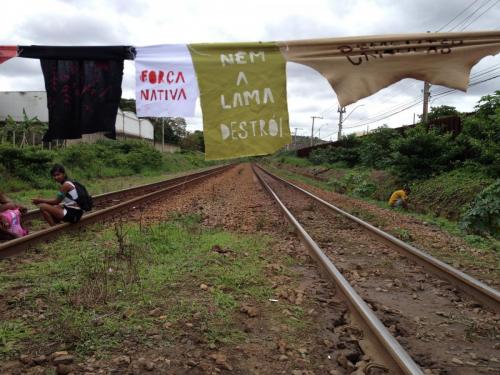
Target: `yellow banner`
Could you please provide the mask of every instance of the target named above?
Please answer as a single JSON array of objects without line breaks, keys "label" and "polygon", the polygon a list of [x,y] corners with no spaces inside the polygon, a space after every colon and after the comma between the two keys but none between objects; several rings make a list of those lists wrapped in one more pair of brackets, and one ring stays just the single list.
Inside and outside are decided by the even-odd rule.
[{"label": "yellow banner", "polygon": [[193,44],[189,45],[199,85],[201,105],[203,117],[206,159],[211,160],[227,159],[248,156],[271,154],[291,142],[287,108],[285,60],[276,43],[225,43],[223,44]]}]

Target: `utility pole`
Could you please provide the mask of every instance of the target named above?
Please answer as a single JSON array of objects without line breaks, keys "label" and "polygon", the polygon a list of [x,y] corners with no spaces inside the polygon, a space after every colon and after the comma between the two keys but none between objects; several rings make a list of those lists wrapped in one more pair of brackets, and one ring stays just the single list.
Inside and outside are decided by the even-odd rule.
[{"label": "utility pole", "polygon": [[427,122],[428,116],[428,108],[430,93],[430,87],[431,85],[426,81],[425,80],[424,85],[423,96],[424,94],[423,101],[423,109],[422,120],[425,124]]},{"label": "utility pole", "polygon": [[294,128],[295,131],[294,132],[293,147],[294,150],[296,147],[297,136],[297,132],[298,128]]},{"label": "utility pole", "polygon": [[343,114],[347,112],[346,111],[345,107],[340,107],[339,105],[338,109],[339,115],[339,124],[338,135],[337,140],[340,140],[342,135],[342,130]]},{"label": "utility pole", "polygon": [[310,146],[313,146],[314,132],[314,123],[315,119],[323,119],[322,117],[316,116],[311,116],[312,120],[312,126],[311,133]]}]

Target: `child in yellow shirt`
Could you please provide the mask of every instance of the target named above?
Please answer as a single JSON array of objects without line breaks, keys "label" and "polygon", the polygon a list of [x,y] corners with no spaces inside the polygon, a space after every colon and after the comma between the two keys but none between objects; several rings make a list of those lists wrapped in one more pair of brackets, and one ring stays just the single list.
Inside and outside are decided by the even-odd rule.
[{"label": "child in yellow shirt", "polygon": [[391,208],[402,207],[406,209],[408,208],[408,196],[410,192],[410,191],[409,187],[405,187],[401,190],[397,190],[393,192],[390,198],[388,203]]}]

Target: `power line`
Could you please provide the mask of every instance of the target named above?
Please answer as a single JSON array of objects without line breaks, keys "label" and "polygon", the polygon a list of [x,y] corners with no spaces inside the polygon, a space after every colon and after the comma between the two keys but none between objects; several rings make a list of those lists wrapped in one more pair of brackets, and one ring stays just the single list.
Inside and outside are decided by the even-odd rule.
[{"label": "power line", "polygon": [[456,25],[448,31],[453,31],[454,29],[462,27],[479,11],[484,7],[489,4],[491,0],[486,0],[483,4],[478,7],[478,8]]},{"label": "power line", "polygon": [[[413,103],[418,104],[422,101],[419,96],[414,96],[411,100],[383,110],[371,116],[363,121],[369,120],[370,121],[380,117],[385,118],[386,115],[392,113]],[[491,67],[485,68],[479,71],[472,74],[470,78],[473,80],[481,76],[491,73],[500,68],[500,63]],[[444,88],[446,89],[440,89],[437,91],[433,92],[433,96],[438,95],[445,91],[450,89]],[[457,90],[451,89],[455,91]]]},{"label": "power line", "polygon": [[321,116],[335,109],[336,109],[337,105],[337,104],[332,105],[334,106],[329,107],[323,111],[321,112],[320,113]]},{"label": "power line", "polygon": [[461,29],[459,30],[462,31],[464,30],[478,19],[500,2],[500,0],[497,0],[497,1],[490,5],[490,7],[489,7],[480,14],[466,25]]},{"label": "power line", "polygon": [[455,20],[461,15],[469,9],[476,3],[480,0],[475,0],[475,1],[463,10],[453,18],[447,23],[443,26],[437,30],[435,31],[438,32],[442,30],[450,24]]},{"label": "power line", "polygon": [[[348,127],[345,127],[345,129],[354,128],[366,125],[383,120],[394,115],[402,112],[422,103],[423,99],[418,99],[413,101],[404,103],[389,110],[384,112],[377,116],[373,116],[365,120],[354,124]],[[453,93],[459,90],[455,89],[442,89],[433,93],[433,100],[439,97]],[[474,86],[479,84],[496,78],[500,76],[500,75],[491,75],[483,79],[478,81],[477,79],[470,83],[469,87]]]},{"label": "power line", "polygon": [[[346,129],[354,128],[368,125],[372,123],[380,121],[386,118],[391,117],[395,115],[413,107],[421,103],[424,99],[420,99],[418,103],[413,103],[402,109],[398,111],[388,115],[383,118],[367,122],[365,122],[345,128]],[[500,77],[500,74],[498,74],[470,84],[469,87],[475,86],[493,79]],[[435,98],[439,97],[440,98],[453,93],[459,90],[453,89],[449,89],[434,95]]]},{"label": "power line", "polygon": [[[423,102],[419,97],[414,97],[411,101],[403,103],[377,113],[364,121],[344,128],[348,129],[362,126],[377,122],[409,109]],[[500,2],[500,0],[494,0],[491,4],[491,0],[487,0],[480,5],[470,14],[465,17],[448,31],[452,31],[457,28],[462,27],[459,31],[462,31],[471,25]],[[469,86],[473,86],[477,84],[485,82],[498,77],[499,76],[487,76],[491,73],[500,68],[500,66],[494,66],[475,73],[470,76],[471,81]],[[450,25],[474,6],[480,0],[475,0],[444,25],[436,31],[438,32]],[[451,94],[458,90],[452,89],[442,89],[432,93],[433,99],[434,100]],[[406,86],[408,90],[419,82],[406,82],[400,87],[403,88]],[[321,114],[325,114],[333,110],[335,105],[324,110]],[[473,82],[473,78],[478,78],[481,76],[485,76],[483,81]],[[378,99],[386,97],[392,93],[387,92]],[[474,18],[471,18],[482,10],[484,10]]]},{"label": "power line", "polygon": [[[408,106],[412,107],[423,102],[419,94],[408,101],[407,101],[385,109],[381,111],[374,114],[368,118],[362,121],[348,127],[345,127],[346,129],[354,127],[361,126],[360,124],[365,123],[367,120],[375,122],[381,120],[394,113],[400,113],[400,110],[406,110]],[[471,75],[471,85],[474,83],[473,80],[478,77],[486,75],[500,69],[500,63],[491,67],[485,68],[476,72]],[[442,88],[432,93],[432,97],[437,96],[444,92],[448,92],[448,90],[456,91],[458,90],[452,89]]]}]

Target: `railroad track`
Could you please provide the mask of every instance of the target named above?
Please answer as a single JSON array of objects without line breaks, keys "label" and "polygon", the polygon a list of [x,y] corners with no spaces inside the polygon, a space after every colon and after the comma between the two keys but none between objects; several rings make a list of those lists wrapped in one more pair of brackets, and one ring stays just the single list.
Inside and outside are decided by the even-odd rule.
[{"label": "railroad track", "polygon": [[[138,194],[144,194],[150,192],[176,184],[186,179],[186,177],[193,177],[204,174],[211,170],[216,169],[221,167],[215,167],[198,172],[186,174],[177,177],[148,184],[139,185],[129,188],[101,194],[93,196],[94,210],[96,210],[110,206],[135,196]],[[23,222],[28,222],[34,220],[43,220],[40,210],[35,209],[27,212],[23,217]]]},{"label": "railroad track", "polygon": [[[234,165],[224,165],[226,166],[216,167],[211,169],[185,175],[171,179],[104,194],[94,197],[95,201],[95,206],[94,210],[83,215],[80,221],[76,224],[64,223],[34,232],[24,237],[0,243],[0,259],[18,254],[27,249],[34,246],[39,243],[45,241],[58,237],[61,233],[72,230],[77,230],[87,225],[101,221],[107,218],[119,215],[128,210],[137,208],[147,202],[148,204],[155,200],[159,199],[183,189],[192,184],[198,183],[208,178],[224,172]],[[40,210],[32,210],[27,215],[27,220],[32,220],[41,218]]]},{"label": "railroad track", "polygon": [[303,189],[280,178],[259,167],[253,170],[265,188],[278,204],[294,227],[315,260],[321,265],[345,299],[354,318],[365,334],[374,342],[370,349],[393,373],[422,374],[421,366],[440,374],[498,373],[500,369],[500,360],[494,357],[498,351],[500,335],[498,331],[500,304],[500,293],[467,275],[326,202]]}]

